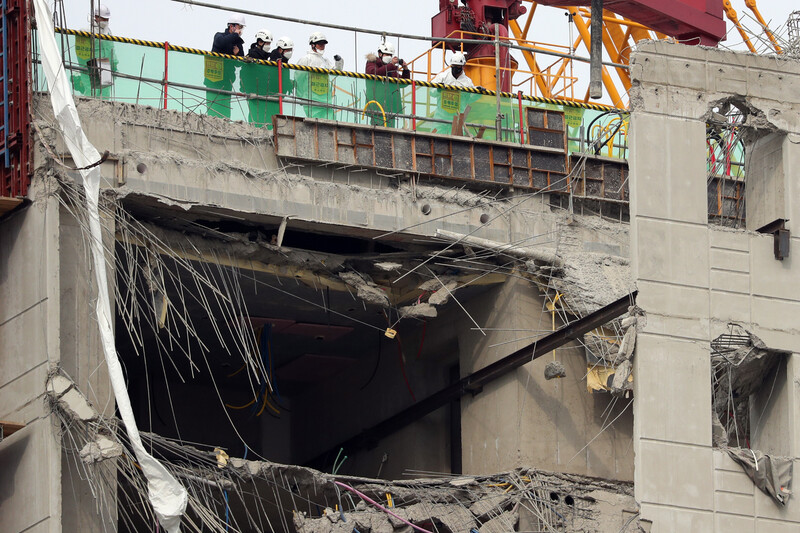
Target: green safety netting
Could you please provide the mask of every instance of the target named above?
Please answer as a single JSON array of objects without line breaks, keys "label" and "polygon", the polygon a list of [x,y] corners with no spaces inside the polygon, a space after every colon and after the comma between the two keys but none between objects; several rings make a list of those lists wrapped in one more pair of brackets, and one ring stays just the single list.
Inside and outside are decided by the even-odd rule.
[{"label": "green safety netting", "polygon": [[[166,100],[167,109],[204,114],[249,122],[259,126],[271,127],[272,116],[281,112],[291,116],[320,118],[352,123],[408,129],[432,133],[451,134],[455,117],[464,114],[464,134],[496,141],[497,96],[455,90],[424,87],[352,76],[302,71],[255,63],[141,45],[59,34],[65,66],[70,71],[75,94],[85,96],[163,108]],[[499,105],[502,131],[500,140],[519,144],[522,135],[528,136],[526,116],[529,107],[562,111],[565,115],[570,152],[580,151],[580,134],[594,138],[616,132],[613,145],[607,144],[599,153],[614,157],[626,157],[627,114],[526,100],[517,98],[501,97]],[[107,58],[113,74],[113,84],[101,87],[89,74],[88,61],[93,57]]]}]

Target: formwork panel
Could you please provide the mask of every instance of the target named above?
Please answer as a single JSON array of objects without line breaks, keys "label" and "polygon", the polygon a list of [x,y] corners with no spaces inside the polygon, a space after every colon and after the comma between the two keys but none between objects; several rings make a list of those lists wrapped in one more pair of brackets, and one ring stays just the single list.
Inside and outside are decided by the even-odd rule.
[{"label": "formwork panel", "polygon": [[393,168],[396,166],[393,158],[397,155],[393,145],[393,141],[394,137],[388,132],[376,130],[373,135],[374,145],[374,158],[376,167],[385,168]]},{"label": "formwork panel", "polygon": [[[601,161],[587,160],[584,174],[571,177],[573,183],[567,183],[566,177],[570,171],[569,159],[565,150],[514,144],[462,137],[397,130],[292,117],[275,117],[276,154],[281,157],[391,171],[414,172],[420,175],[483,184],[492,183],[498,186],[513,186],[527,189],[565,192],[580,187],[580,193],[600,198],[612,191],[611,196],[616,199],[624,198],[625,192],[620,190],[627,171],[624,161]],[[541,121],[546,126],[563,126],[563,116],[548,112]],[[613,178],[610,185],[603,180],[606,173]],[[572,159],[573,166],[580,160]]]},{"label": "formwork panel", "polygon": [[475,171],[474,179],[481,181],[493,181],[491,160],[490,147],[485,145],[475,145],[474,147],[475,165],[474,163]]}]

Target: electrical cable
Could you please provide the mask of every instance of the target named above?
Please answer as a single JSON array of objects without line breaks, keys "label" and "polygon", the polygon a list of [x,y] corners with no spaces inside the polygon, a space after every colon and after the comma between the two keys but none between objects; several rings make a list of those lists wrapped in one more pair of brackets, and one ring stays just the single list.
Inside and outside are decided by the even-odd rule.
[{"label": "electrical cable", "polygon": [[[402,344],[399,333],[395,337],[398,347],[398,357],[402,375],[406,386],[413,400],[416,404],[416,398],[411,386],[407,375],[405,366],[404,362]],[[383,313],[390,328],[391,326],[391,321],[384,309]]]},{"label": "electrical cable", "polygon": [[423,320],[423,327],[422,329],[420,345],[417,354],[416,359],[419,360],[422,352],[425,339],[426,330],[427,324],[427,320]]},{"label": "electrical cable", "polygon": [[359,390],[363,390],[372,382],[376,375],[380,364],[381,358],[382,339],[384,335],[382,333],[378,333],[378,344],[376,362],[371,374],[369,378],[365,384],[361,386]]}]

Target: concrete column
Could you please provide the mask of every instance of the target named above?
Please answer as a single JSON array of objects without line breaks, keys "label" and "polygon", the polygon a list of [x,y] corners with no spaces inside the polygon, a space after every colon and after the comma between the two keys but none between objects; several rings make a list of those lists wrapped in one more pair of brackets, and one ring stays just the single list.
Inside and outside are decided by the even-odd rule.
[{"label": "concrete column", "polygon": [[[59,235],[60,257],[60,286],[61,366],[100,414],[113,417],[115,413],[115,402],[109,379],[94,308],[97,295],[91,252],[86,246],[88,242],[79,223],[63,206],[60,215]],[[74,455],[64,452],[61,485],[63,508],[62,524],[65,531],[79,531],[89,533],[103,533],[116,528],[116,491],[106,494],[103,502],[112,508],[103,511],[110,518],[106,524],[97,510],[98,503],[88,483],[82,478],[86,477]],[[115,222],[113,218],[101,215],[103,227],[103,241],[108,254],[114,254],[115,238]],[[101,469],[105,469],[104,477],[109,480],[116,479],[116,468],[113,459],[91,467],[99,477]],[[110,299],[113,313],[115,282],[115,269],[109,268],[108,274]],[[114,265],[114,256],[109,256],[108,264]]]},{"label": "concrete column", "polygon": [[[631,409],[624,410],[628,400],[621,400],[615,408],[608,410],[609,395],[588,393],[585,384],[586,362],[583,348],[571,343],[556,352],[556,358],[566,365],[567,378],[545,381],[543,369],[554,357],[549,354],[486,386],[479,394],[462,398],[462,449],[465,473],[491,473],[525,465],[550,470],[629,480],[632,474],[631,435]],[[538,290],[526,280],[510,278],[505,284],[472,300],[468,309],[477,322],[487,330],[483,336],[466,317],[457,324],[462,376],[477,370],[530,343],[535,336],[545,334],[552,329],[551,317]],[[603,425],[619,415],[618,419],[608,430],[601,431]],[[556,329],[562,325],[556,318]],[[525,337],[531,338],[507,343]]]},{"label": "concrete column", "polygon": [[26,424],[25,428],[0,442],[0,499],[3,511],[0,515],[0,531],[37,531],[57,533],[61,531],[61,449],[57,427],[48,415],[44,398],[46,379],[50,368],[59,362],[59,256],[58,235],[59,211],[57,198],[43,194],[39,183],[31,187],[31,198],[42,198],[12,215],[0,224],[0,330],[0,419]]}]

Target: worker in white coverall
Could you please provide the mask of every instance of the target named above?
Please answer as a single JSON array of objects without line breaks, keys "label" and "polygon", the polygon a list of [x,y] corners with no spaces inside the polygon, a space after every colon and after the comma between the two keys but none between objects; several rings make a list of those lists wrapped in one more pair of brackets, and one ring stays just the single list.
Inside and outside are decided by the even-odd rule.
[{"label": "worker in white coverall", "polygon": [[[479,99],[480,95],[456,90],[442,89],[433,89],[433,93],[437,96],[437,103],[433,117],[443,122],[436,125],[437,133],[451,134],[451,126],[454,116],[465,111],[467,107]],[[430,82],[465,88],[475,88],[474,83],[463,71],[466,60],[465,54],[457,51],[450,59],[450,69],[439,74]]]},{"label": "worker in white coverall", "polygon": [[[297,96],[303,99],[328,104],[333,104],[331,81],[328,74],[324,73],[297,71],[296,76],[296,88]],[[328,42],[323,32],[313,32],[309,38],[310,51],[295,64],[302,66],[339,70],[343,69],[343,59],[338,55],[334,55],[335,64],[324,56],[326,46]],[[335,114],[332,108],[322,106],[305,105],[304,109],[307,117],[333,119]]]},{"label": "worker in white coverall", "polygon": [[[105,99],[111,98],[113,78],[108,69],[112,72],[116,72],[118,65],[118,61],[114,52],[114,43],[111,41],[79,35],[75,39],[75,51],[81,70],[72,74],[72,82],[75,92],[83,95],[97,97]],[[112,35],[109,26],[111,14],[110,9],[101,3],[95,7],[93,15],[94,22],[90,26],[96,33],[104,35]],[[94,40],[94,47],[91,45]]]},{"label": "worker in white coverall", "polygon": [[450,64],[451,68],[440,73],[430,81],[433,83],[439,83],[447,85],[452,85],[460,87],[471,88],[475,87],[472,81],[463,71],[466,60],[464,52],[457,52],[451,57]]}]

